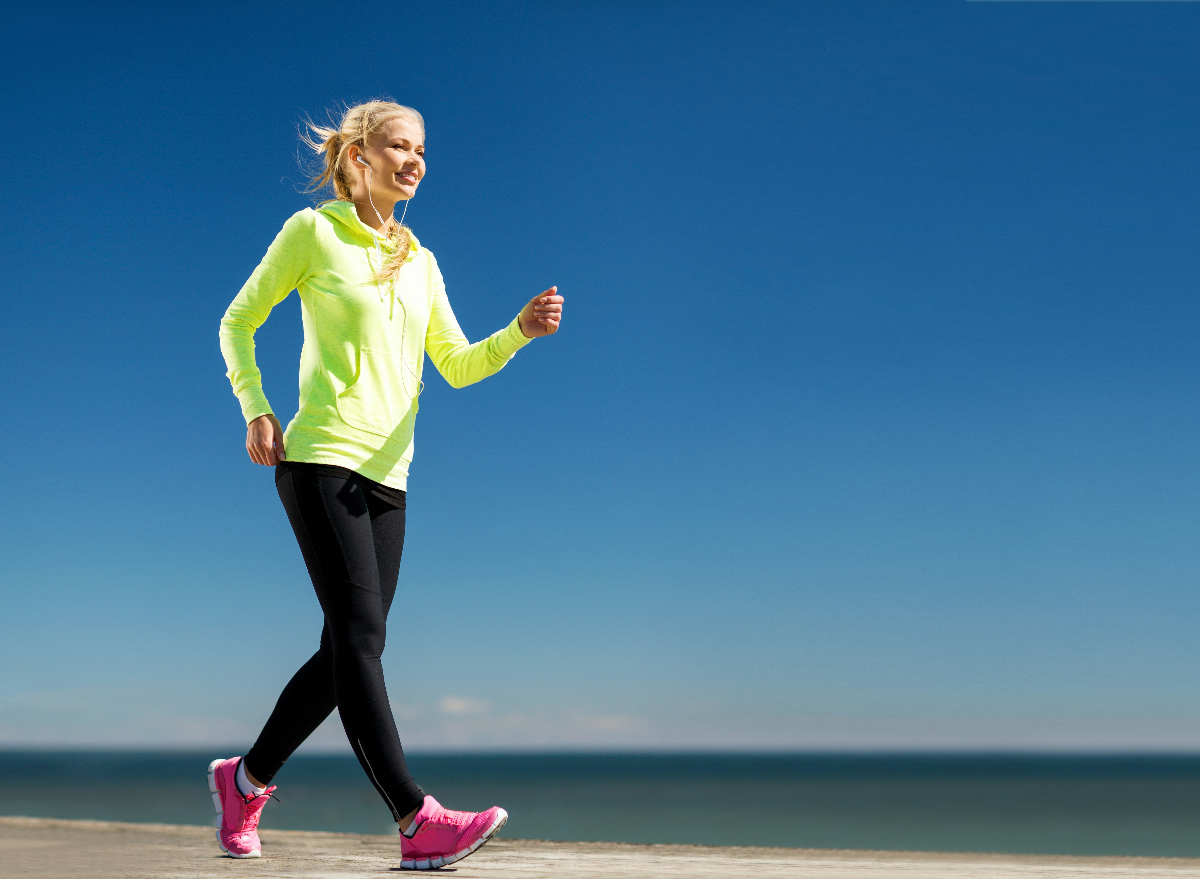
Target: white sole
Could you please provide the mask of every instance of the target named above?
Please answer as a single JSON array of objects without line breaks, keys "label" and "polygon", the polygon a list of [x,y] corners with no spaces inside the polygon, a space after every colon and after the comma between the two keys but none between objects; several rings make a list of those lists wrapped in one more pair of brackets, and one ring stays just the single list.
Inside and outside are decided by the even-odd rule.
[{"label": "white sole", "polygon": [[400,863],[400,869],[407,870],[424,870],[437,869],[454,863],[468,856],[476,851],[487,842],[491,840],[507,821],[508,815],[504,809],[498,809],[496,819],[486,832],[472,845],[454,854],[423,859],[402,859]]},{"label": "white sole", "polygon": [[233,858],[256,858],[261,856],[261,851],[255,851],[245,854],[237,854],[230,851],[223,843],[221,839],[221,830],[223,819],[224,808],[221,802],[220,796],[215,777],[215,769],[225,761],[221,757],[210,763],[208,769],[208,786],[216,811],[216,817],[215,821],[217,842],[221,851]]}]

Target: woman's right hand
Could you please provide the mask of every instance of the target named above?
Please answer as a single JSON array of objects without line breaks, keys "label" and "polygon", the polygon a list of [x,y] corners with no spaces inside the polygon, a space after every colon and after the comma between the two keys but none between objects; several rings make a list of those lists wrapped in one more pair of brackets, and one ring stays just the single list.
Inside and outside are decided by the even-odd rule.
[{"label": "woman's right hand", "polygon": [[277,418],[272,414],[265,414],[254,419],[248,424],[246,446],[251,460],[260,465],[272,466],[285,459],[285,453],[283,439],[283,431]]}]

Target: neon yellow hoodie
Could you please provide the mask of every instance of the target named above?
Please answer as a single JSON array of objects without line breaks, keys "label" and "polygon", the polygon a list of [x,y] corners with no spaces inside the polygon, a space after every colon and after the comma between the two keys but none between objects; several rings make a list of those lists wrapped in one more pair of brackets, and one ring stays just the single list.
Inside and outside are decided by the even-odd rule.
[{"label": "neon yellow hoodie", "polygon": [[393,285],[376,283],[372,275],[388,252],[386,239],[360,221],[352,203],[339,201],[296,213],[287,221],[254,272],[227,309],[220,326],[220,342],[229,377],[246,422],[273,411],[263,393],[254,353],[254,334],[276,305],[296,289],[301,297],[304,339],[300,365],[299,410],[286,428],[284,441],[287,460],[344,466],[387,486],[404,489],[413,451],[413,435],[425,351],[444,378],[455,388],[474,383],[500,370],[529,340],[522,333],[517,319],[487,339],[470,345],[462,332],[448,302],[443,279],[433,255],[414,240],[408,260]]}]

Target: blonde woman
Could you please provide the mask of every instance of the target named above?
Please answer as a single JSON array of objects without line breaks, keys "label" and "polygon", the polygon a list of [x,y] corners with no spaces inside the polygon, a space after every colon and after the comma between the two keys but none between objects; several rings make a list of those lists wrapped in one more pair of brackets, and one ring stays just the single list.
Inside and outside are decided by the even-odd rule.
[{"label": "blonde woman", "polygon": [[[247,426],[246,449],[254,463],[275,467],[276,487],[298,542],[325,618],[319,649],[288,682],[254,746],[244,756],[212,761],[208,782],[219,814],[217,837],[222,850],[240,859],[262,854],[256,827],[264,804],[276,789],[270,784],[284,762],[336,707],[358,762],[400,825],[401,869],[434,869],[468,856],[500,829],[508,814],[497,806],[479,814],[446,810],[410,776],[387,696],[381,663],[387,614],[394,598],[404,538],[406,484],[425,353],[452,387],[463,387],[498,372],[529,340],[557,332],[564,302],[554,286],[529,301],[508,326],[482,341],[470,345],[455,320],[436,260],[393,215],[396,204],[412,198],[426,172],[424,120],[416,110],[390,102],[374,101],[349,108],[336,128],[311,125],[305,140],[323,160],[313,188],[331,186],[335,199],[291,216],[222,318],[219,341]],[[300,294],[304,328],[298,412],[284,431],[265,397],[254,355],[254,332],[293,288]]]}]

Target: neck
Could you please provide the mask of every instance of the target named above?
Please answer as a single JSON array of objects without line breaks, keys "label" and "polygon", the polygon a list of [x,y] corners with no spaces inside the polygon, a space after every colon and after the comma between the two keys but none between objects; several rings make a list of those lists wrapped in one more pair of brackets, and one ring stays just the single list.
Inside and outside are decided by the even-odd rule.
[{"label": "neck", "polygon": [[357,215],[364,224],[377,231],[382,232],[392,217],[396,201],[385,201],[375,198],[373,208],[370,199],[365,198],[354,202]]}]

